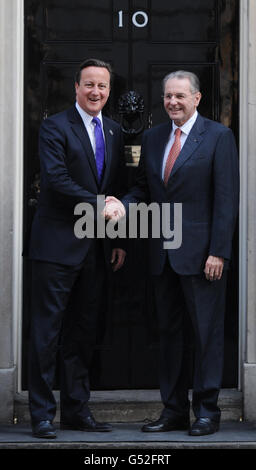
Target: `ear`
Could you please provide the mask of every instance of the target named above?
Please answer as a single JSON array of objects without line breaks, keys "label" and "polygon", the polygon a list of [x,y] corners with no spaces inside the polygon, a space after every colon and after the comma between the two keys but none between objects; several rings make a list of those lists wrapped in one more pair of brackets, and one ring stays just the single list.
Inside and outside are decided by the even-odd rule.
[{"label": "ear", "polygon": [[199,92],[197,92],[195,96],[196,104],[196,108],[198,106],[202,97],[201,93]]}]

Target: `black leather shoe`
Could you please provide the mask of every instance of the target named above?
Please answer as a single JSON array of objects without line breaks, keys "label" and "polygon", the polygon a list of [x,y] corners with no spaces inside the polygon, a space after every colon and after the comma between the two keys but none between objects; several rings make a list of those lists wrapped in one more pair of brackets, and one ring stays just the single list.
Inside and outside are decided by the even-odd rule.
[{"label": "black leather shoe", "polygon": [[188,430],[189,426],[189,420],[184,418],[182,419],[174,418],[160,417],[157,421],[149,423],[144,425],[141,430],[144,432],[162,432],[178,430]]},{"label": "black leather shoe", "polygon": [[91,415],[87,417],[80,421],[73,422],[67,423],[69,422],[61,422],[60,424],[60,428],[65,430],[77,430],[81,431],[102,432],[107,432],[112,431],[112,427],[110,424],[106,423],[97,422]]},{"label": "black leather shoe", "polygon": [[200,436],[205,435],[212,434],[218,431],[219,429],[219,422],[215,421],[209,418],[205,417],[206,418],[199,418],[194,422],[189,431],[189,435],[196,436]]},{"label": "black leather shoe", "polygon": [[43,438],[52,439],[56,438],[56,433],[54,428],[52,424],[49,420],[43,420],[39,422],[34,424],[32,427],[33,436],[39,438]]}]

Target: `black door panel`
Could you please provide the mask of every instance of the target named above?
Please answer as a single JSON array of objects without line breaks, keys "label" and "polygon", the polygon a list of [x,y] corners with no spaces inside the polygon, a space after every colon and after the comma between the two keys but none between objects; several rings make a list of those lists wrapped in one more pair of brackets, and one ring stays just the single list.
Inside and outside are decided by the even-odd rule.
[{"label": "black door panel", "polygon": [[[121,118],[118,102],[121,95],[131,90],[140,94],[144,101],[144,110],[141,114],[145,128],[167,120],[162,104],[161,81],[166,73],[179,69],[186,69],[197,73],[200,78],[203,96],[199,110],[203,115],[232,127],[238,140],[238,3],[231,0],[107,0],[25,0],[25,143],[24,148],[25,162],[24,185],[24,225],[25,255],[32,220],[36,207],[36,199],[39,188],[38,132],[41,120],[48,115],[58,112],[73,104],[75,99],[74,76],[77,66],[84,58],[95,57],[111,62],[115,74],[110,99],[103,112],[120,122]],[[110,297],[104,300],[99,325],[98,345],[94,356],[91,372],[92,389],[128,388],[158,388],[157,369],[158,342],[154,300],[150,278],[148,274],[147,239],[132,240],[124,269],[113,276],[108,291]],[[238,244],[236,235],[234,245],[234,263],[230,271],[227,301],[225,342],[226,354],[223,387],[235,387],[237,383],[238,319]],[[23,351],[23,388],[27,388],[27,357],[30,311],[30,265],[25,256],[24,261]],[[125,134],[127,154],[141,143],[142,132]],[[127,168],[127,182],[132,185],[136,172],[136,164],[129,161]],[[132,120],[126,124],[138,129],[140,123]],[[59,382],[56,374],[56,387]]]}]

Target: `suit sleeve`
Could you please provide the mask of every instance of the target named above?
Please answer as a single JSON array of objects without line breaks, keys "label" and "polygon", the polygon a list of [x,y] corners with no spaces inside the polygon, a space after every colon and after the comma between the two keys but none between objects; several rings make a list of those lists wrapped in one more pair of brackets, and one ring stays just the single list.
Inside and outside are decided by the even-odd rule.
[{"label": "suit sleeve", "polygon": [[78,184],[70,177],[66,163],[66,137],[59,127],[51,120],[47,119],[41,124],[39,139],[39,149],[41,172],[43,183],[46,187],[61,196],[67,205],[73,206],[79,202],[86,202],[96,206],[97,198],[96,194],[89,192],[84,188]]},{"label": "suit sleeve", "polygon": [[239,169],[238,156],[234,137],[231,129],[226,129],[220,136],[216,145],[215,156],[213,166],[213,198],[212,221],[211,237],[209,254],[215,256],[222,257],[226,259],[230,259],[232,250],[232,240],[238,212],[239,202]]},{"label": "suit sleeve", "polygon": [[[111,187],[111,192],[110,196],[112,195],[119,199],[126,193],[128,189],[127,184],[127,179],[125,162],[124,153],[124,141],[122,132],[121,127],[119,127],[118,138],[116,145],[118,156],[118,167],[114,179],[113,187]],[[126,251],[128,247],[127,238],[121,238],[118,236],[111,240],[111,245],[112,249],[115,248],[120,248]]]},{"label": "suit sleeve", "polygon": [[119,163],[118,164],[118,169],[117,169],[114,181],[113,188],[111,188],[111,195],[115,196],[116,198],[121,199],[128,190],[127,172],[125,162],[124,147],[124,143],[123,134],[120,126],[119,131],[117,147]]}]

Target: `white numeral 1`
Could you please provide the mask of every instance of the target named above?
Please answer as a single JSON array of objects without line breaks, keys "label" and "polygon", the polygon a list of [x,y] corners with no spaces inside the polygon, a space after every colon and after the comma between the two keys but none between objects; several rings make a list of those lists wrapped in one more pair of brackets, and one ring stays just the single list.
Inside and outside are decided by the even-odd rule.
[{"label": "white numeral 1", "polygon": [[123,12],[122,10],[118,12],[119,18],[119,23],[118,25],[121,29],[123,26]]}]

